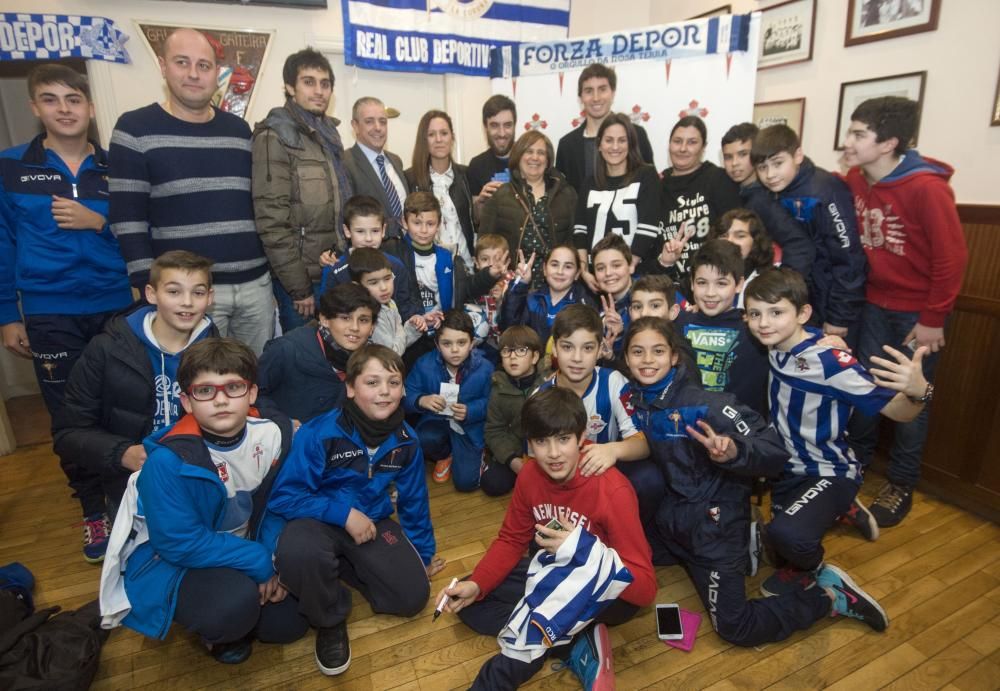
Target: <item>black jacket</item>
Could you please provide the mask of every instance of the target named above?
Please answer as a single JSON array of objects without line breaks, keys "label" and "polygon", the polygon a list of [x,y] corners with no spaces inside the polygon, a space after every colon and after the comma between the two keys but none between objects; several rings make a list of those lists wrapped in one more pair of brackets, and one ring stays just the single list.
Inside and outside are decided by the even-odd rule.
[{"label": "black jacket", "polygon": [[[585,121],[582,125],[566,134],[559,140],[557,149],[555,167],[562,172],[571,186],[579,192],[587,176],[586,169],[586,156],[584,148],[586,143],[584,133],[586,126]],[[641,157],[645,163],[654,164],[654,154],[647,133],[643,127],[635,125]]]},{"label": "black jacket", "polygon": [[[656,521],[660,532],[683,550],[687,561],[707,565],[728,563],[739,569],[745,559],[750,516],[750,498],[753,479],[760,476],[777,477],[789,456],[776,431],[759,415],[739,402],[731,394],[706,392],[683,364],[674,369],[674,379],[654,400],[647,400],[638,387],[633,387],[631,399],[638,427],[645,435],[651,450],[651,457],[661,469],[667,485],[667,494],[657,512]],[[737,458],[724,463],[713,462],[704,447],[686,432],[686,424],[701,432],[695,421],[704,419],[717,434],[729,436],[737,445]]]},{"label": "black jacket", "polygon": [[759,215],[769,237],[781,247],[781,265],[797,271],[805,277],[809,277],[816,254],[816,246],[810,236],[793,216],[782,206],[771,199],[771,194],[757,181],[740,189],[740,194],[744,207],[753,211]]},{"label": "black jacket", "polygon": [[478,195],[486,184],[492,180],[495,175],[509,169],[509,156],[501,158],[496,156],[490,147],[470,160],[466,170],[466,177],[473,196]]},{"label": "black jacket", "polygon": [[346,396],[346,387],[326,357],[314,322],[292,330],[266,344],[259,360],[258,376],[259,400],[262,405],[273,406],[293,419],[304,423],[343,404]]},{"label": "black jacket", "polygon": [[[153,368],[146,350],[126,321],[127,316],[137,309],[147,307],[143,304],[134,307],[128,312],[113,317],[102,332],[90,342],[73,368],[67,383],[63,411],[53,422],[54,451],[61,457],[72,458],[95,474],[125,477],[131,472],[121,466],[121,459],[126,449],[139,443],[152,432],[156,400]],[[212,324],[209,335],[218,336],[217,328]]]},{"label": "black jacket", "polygon": [[[475,257],[475,223],[473,213],[473,199],[474,195],[471,191],[467,178],[467,167],[453,162],[452,166],[453,174],[453,180],[449,190],[449,195],[454,203],[469,250],[471,256]],[[434,192],[432,189],[425,189],[418,185],[414,168],[410,168],[405,171],[405,177],[411,192],[422,191]]]}]

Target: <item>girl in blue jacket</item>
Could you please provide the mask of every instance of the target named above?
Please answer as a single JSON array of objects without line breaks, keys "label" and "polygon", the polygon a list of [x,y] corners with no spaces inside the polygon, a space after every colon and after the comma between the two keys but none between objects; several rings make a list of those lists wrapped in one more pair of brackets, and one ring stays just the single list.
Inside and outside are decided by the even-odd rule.
[{"label": "girl in blue jacket", "polygon": [[753,477],[778,475],[788,456],[777,433],[753,410],[739,403],[732,394],[703,391],[696,368],[689,363],[683,338],[665,319],[644,316],[631,324],[624,339],[625,359],[634,380],[631,401],[636,410],[635,418],[666,481],[666,495],[647,534],[652,547],[654,565],[681,564],[686,569],[720,638],[737,645],[754,646],[781,640],[827,616],[841,615],[859,619],[880,632],[888,626],[888,618],[876,601],[856,586],[847,574],[831,564],[820,568],[816,587],[791,591],[775,597],[747,600],[745,589],[746,563],[749,551],[751,486]]}]

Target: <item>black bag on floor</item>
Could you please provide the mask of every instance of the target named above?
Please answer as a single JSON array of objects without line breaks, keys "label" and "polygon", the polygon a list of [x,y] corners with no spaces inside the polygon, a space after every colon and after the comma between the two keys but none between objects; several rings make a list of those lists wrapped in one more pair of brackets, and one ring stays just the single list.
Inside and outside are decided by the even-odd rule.
[{"label": "black bag on floor", "polygon": [[85,691],[91,684],[99,666],[101,647],[108,633],[100,628],[99,602],[94,601],[75,611],[59,613],[60,607],[55,607],[35,612],[6,630],[0,632],[0,689],[8,690]]}]

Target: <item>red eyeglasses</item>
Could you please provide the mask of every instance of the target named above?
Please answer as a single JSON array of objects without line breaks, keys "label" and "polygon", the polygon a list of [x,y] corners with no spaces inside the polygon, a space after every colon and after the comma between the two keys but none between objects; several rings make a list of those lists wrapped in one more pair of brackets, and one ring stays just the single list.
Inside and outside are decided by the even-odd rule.
[{"label": "red eyeglasses", "polygon": [[199,384],[191,386],[187,392],[194,400],[202,402],[214,400],[220,390],[229,398],[240,398],[244,396],[248,393],[250,386],[250,382],[241,378],[240,380],[232,381],[220,385],[212,384]]}]

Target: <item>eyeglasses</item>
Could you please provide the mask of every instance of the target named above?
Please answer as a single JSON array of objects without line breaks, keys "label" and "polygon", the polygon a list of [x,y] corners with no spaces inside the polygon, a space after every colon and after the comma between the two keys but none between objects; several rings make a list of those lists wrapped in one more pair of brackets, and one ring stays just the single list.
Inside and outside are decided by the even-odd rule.
[{"label": "eyeglasses", "polygon": [[250,382],[241,378],[240,380],[232,381],[220,385],[212,384],[200,384],[191,386],[187,392],[194,400],[202,402],[211,401],[215,399],[220,390],[229,398],[240,398],[244,396],[248,393],[250,386]]},{"label": "eyeglasses", "polygon": [[530,349],[524,346],[513,348],[505,347],[500,350],[501,357],[510,357],[515,354],[520,357],[524,357],[528,354]]}]

